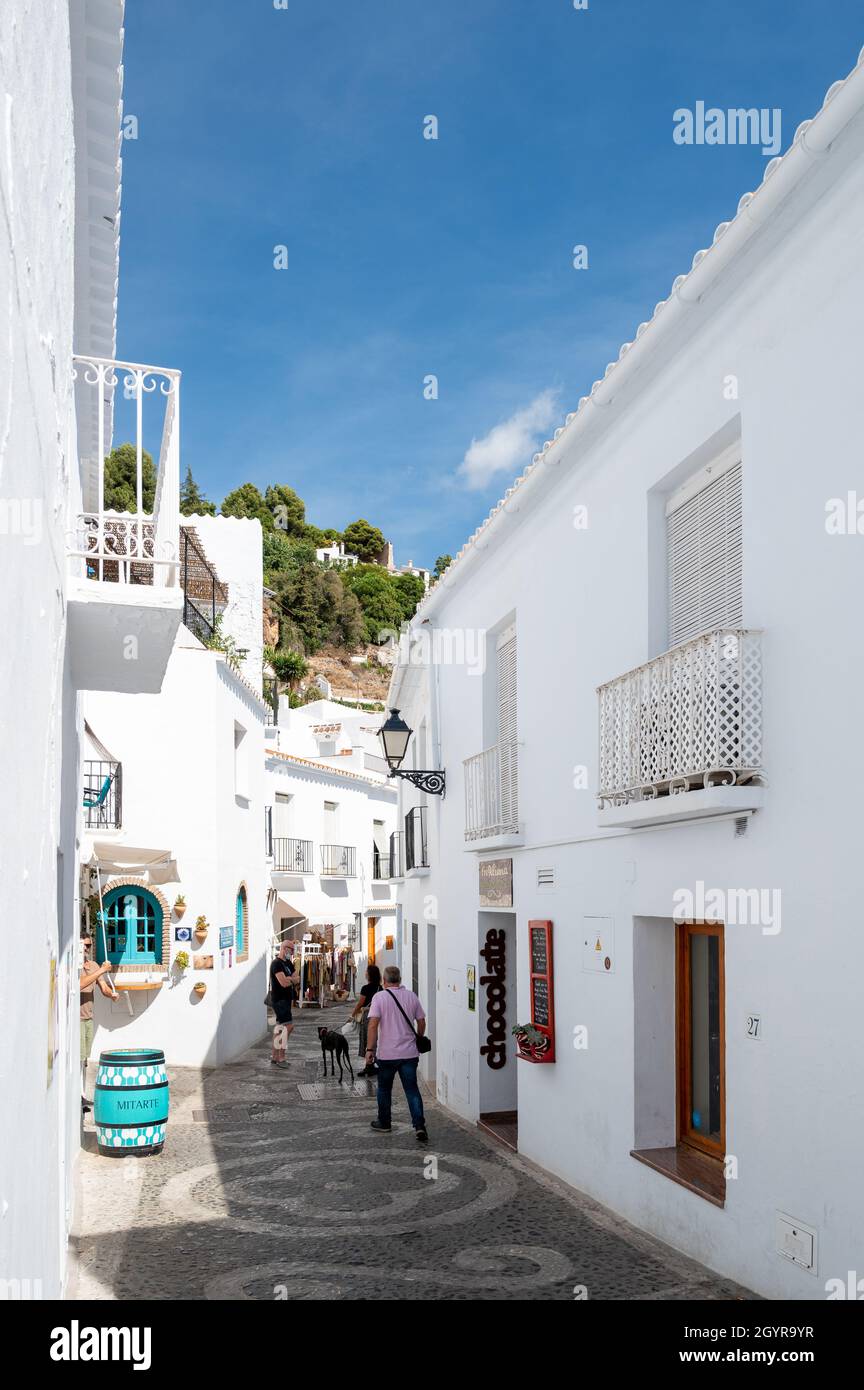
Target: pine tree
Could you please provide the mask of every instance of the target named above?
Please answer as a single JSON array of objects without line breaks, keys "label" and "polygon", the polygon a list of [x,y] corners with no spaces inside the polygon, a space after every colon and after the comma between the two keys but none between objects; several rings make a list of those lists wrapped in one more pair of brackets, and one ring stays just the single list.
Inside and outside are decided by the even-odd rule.
[{"label": "pine tree", "polygon": [[185,516],[197,515],[216,516],[216,506],[203,495],[193,477],[191,466],[187,466],[186,476],[180,492],[180,513]]}]

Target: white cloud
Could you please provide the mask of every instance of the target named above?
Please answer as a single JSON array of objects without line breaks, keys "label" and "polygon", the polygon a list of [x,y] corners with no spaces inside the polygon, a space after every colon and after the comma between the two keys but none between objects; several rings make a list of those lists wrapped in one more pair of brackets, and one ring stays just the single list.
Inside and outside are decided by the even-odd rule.
[{"label": "white cloud", "polygon": [[502,472],[512,476],[520,472],[536,449],[541,436],[547,433],[558,417],[558,393],[548,388],[535,398],[531,403],[491,429],[483,438],[473,440],[458,470],[458,477],[469,490],[481,490]]}]

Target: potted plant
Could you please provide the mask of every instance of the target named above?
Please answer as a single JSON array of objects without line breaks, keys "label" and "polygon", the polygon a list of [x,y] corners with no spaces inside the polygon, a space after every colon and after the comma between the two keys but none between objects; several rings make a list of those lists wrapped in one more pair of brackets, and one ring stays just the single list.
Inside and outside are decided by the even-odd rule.
[{"label": "potted plant", "polygon": [[198,982],[193,987],[193,992],[200,998],[206,993],[207,987],[206,983],[202,982]]},{"label": "potted plant", "polygon": [[209,927],[209,923],[204,915],[200,915],[196,921],[195,934],[196,938],[199,942],[203,942],[207,935]]},{"label": "potted plant", "polygon": [[517,1024],[512,1028],[512,1033],[516,1038],[519,1056],[529,1061],[540,1061],[549,1048],[549,1037],[532,1024]]},{"label": "potted plant", "polygon": [[185,951],[179,951],[174,958],[174,966],[180,973],[188,969],[190,961],[189,954]]},{"label": "potted plant", "polygon": [[181,893],[175,900],[174,907],[174,913],[178,920],[182,919],[186,911],[187,904],[184,897]]}]

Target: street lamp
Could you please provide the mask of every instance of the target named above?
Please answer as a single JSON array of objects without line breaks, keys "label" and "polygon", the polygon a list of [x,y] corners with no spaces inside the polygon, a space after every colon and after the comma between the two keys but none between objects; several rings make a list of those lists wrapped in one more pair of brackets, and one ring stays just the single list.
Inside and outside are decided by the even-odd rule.
[{"label": "street lamp", "polygon": [[379,735],[390,772],[390,777],[402,777],[426,793],[444,796],[445,788],[445,775],[444,771],[420,770],[401,770],[401,764],[405,756],[412,731],[401,717],[398,709],[391,709],[388,719],[379,730]]}]

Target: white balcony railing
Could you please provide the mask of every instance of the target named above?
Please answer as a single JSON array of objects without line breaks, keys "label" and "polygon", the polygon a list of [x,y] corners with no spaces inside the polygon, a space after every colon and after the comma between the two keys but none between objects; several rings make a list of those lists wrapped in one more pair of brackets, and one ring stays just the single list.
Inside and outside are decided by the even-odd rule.
[{"label": "white balcony railing", "polygon": [[[93,419],[95,458],[82,459],[82,511],[77,514],[67,550],[75,577],[110,583],[177,587],[179,580],[180,373],[174,370],[99,358],[75,356],[73,369],[78,417]],[[135,493],[135,511],[120,512],[105,507],[105,459],[111,448],[115,390],[119,385],[134,417],[131,445],[134,464],[129,482]],[[153,498],[146,497],[144,426],[145,404],[159,415],[152,432],[161,432]]]},{"label": "white balcony railing", "polygon": [[693,789],[760,781],[762,768],[762,684],[760,632],[721,627],[682,644],[599,688],[599,803],[601,808],[687,792]]},{"label": "white balcony railing", "polygon": [[502,835],[515,835],[519,833],[518,807],[518,766],[516,741],[511,741],[496,745],[464,761],[465,803],[465,838],[469,841]]}]

